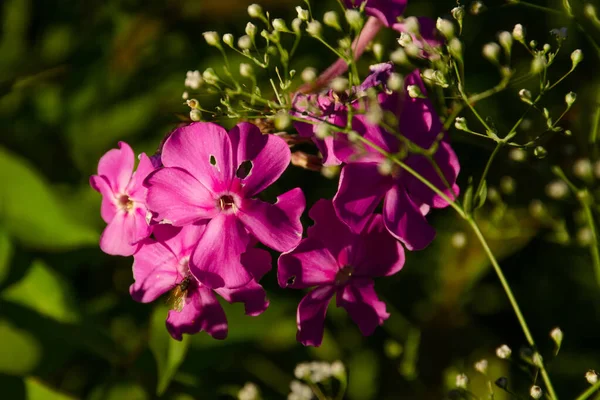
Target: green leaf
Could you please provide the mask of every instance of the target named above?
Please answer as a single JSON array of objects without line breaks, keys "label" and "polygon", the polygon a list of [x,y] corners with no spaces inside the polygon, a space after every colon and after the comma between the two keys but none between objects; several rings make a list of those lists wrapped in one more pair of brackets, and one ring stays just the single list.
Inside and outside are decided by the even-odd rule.
[{"label": "green leaf", "polygon": [[7,288],[2,294],[2,298],[35,310],[40,313],[61,322],[71,323],[79,321],[79,314],[73,296],[72,289],[66,280],[55,271],[48,267],[43,262],[38,260],[33,263],[24,278]]},{"label": "green leaf", "polygon": [[189,336],[185,334],[182,341],[177,341],[170,336],[165,325],[165,321],[168,311],[167,307],[161,305],[156,307],[151,319],[149,346],[156,360],[158,373],[157,392],[159,396],[163,394],[168,387],[177,370],[183,361],[187,352],[189,343]]},{"label": "green leaf", "polygon": [[4,229],[0,228],[0,285],[8,275],[10,268],[10,263],[12,256],[13,251],[13,247],[9,237],[7,233]]},{"label": "green leaf", "polygon": [[42,348],[40,344],[29,332],[17,328],[4,319],[0,319],[0,349],[0,373],[4,373],[12,375],[25,375],[34,370],[41,360],[42,354]]},{"label": "green leaf", "polygon": [[480,208],[484,205],[487,198],[487,182],[488,181],[484,180],[482,185],[478,192],[477,191],[475,202],[476,203],[475,208]]},{"label": "green leaf", "polygon": [[27,400],[73,400],[74,398],[58,392],[54,390],[49,388],[35,378],[29,377],[25,379],[25,384],[27,395]]},{"label": "green leaf", "polygon": [[147,400],[149,397],[143,388],[137,383],[129,381],[123,381],[97,387],[93,389],[88,399],[91,400],[119,400],[123,399],[132,400]]},{"label": "green leaf", "polygon": [[0,217],[6,230],[25,245],[46,250],[62,250],[96,243],[98,239],[98,233],[93,229],[80,223],[74,210],[63,207],[54,195],[41,175],[36,171],[24,160],[0,147],[0,179],[3,183],[0,187]]}]

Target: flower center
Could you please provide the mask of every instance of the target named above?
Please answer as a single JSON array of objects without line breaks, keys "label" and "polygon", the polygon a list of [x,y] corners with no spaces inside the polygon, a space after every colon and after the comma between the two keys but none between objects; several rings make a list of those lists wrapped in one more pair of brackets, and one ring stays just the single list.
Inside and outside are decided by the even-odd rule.
[{"label": "flower center", "polygon": [[128,195],[123,194],[119,196],[118,195],[117,201],[120,208],[126,211],[130,211],[133,207],[134,206],[134,202]]},{"label": "flower center", "polygon": [[335,279],[335,284],[338,285],[342,285],[348,282],[352,276],[354,271],[353,267],[351,266],[347,265],[343,267],[337,272]]},{"label": "flower center", "polygon": [[228,211],[232,209],[235,205],[234,198],[230,195],[224,195],[219,198],[218,203],[219,208],[224,211]]}]

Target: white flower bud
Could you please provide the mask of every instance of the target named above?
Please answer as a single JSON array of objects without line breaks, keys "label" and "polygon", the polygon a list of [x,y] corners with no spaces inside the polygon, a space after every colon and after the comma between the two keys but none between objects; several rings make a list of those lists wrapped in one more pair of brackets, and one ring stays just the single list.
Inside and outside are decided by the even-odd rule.
[{"label": "white flower bud", "polygon": [[217,32],[213,31],[203,32],[204,40],[211,46],[216,46],[216,47],[220,45],[220,38]]},{"label": "white flower bud", "polygon": [[572,105],[576,100],[576,93],[572,92],[568,92],[565,97],[565,101],[567,105],[567,107],[571,107]]},{"label": "white flower bud", "polygon": [[594,20],[598,19],[596,10],[593,4],[589,3],[586,3],[584,7],[584,15],[588,18]]},{"label": "white flower bud", "polygon": [[518,162],[522,162],[526,160],[527,156],[527,152],[524,150],[520,148],[514,148],[509,151],[509,158],[514,161]]},{"label": "white flower bud", "polygon": [[407,87],[407,91],[410,97],[413,98],[418,98],[422,96],[422,93],[420,88],[416,85],[410,85]]},{"label": "white flower bud", "polygon": [[455,232],[451,237],[451,244],[453,248],[458,249],[464,248],[467,243],[467,237],[465,233],[463,232]]},{"label": "white flower bud", "polygon": [[510,32],[506,31],[503,31],[499,33],[498,38],[500,44],[503,48],[506,53],[510,55],[512,45],[513,43],[513,37]]},{"label": "white flower bud", "polygon": [[483,48],[482,52],[485,58],[492,62],[496,63],[498,62],[498,58],[500,51],[500,47],[497,43],[493,42],[490,42],[483,46]]},{"label": "white flower bud", "polygon": [[512,351],[506,344],[502,345],[496,349],[496,354],[498,358],[504,359],[508,359],[510,356],[512,352]]},{"label": "white flower bud", "polygon": [[384,159],[384,160],[380,162],[377,166],[378,170],[379,173],[384,176],[388,176],[392,174],[394,167],[394,165],[392,161],[388,159]]},{"label": "white flower bud", "polygon": [[308,21],[309,17],[310,17],[309,12],[309,11],[299,6],[296,7],[297,14],[299,19],[303,21]]},{"label": "white flower bud", "polygon": [[476,362],[474,365],[475,370],[485,375],[487,372],[488,366],[488,362],[486,359],[482,359],[482,360]]},{"label": "white flower bud", "polygon": [[419,34],[420,32],[420,26],[417,18],[412,16],[405,19],[404,22],[405,29],[406,29],[408,33],[415,34]]},{"label": "white flower bud", "polygon": [[336,77],[331,83],[331,88],[336,92],[341,92],[345,91],[348,87],[348,81],[346,78],[340,77]]},{"label": "white flower bud", "polygon": [[540,353],[536,352],[535,352],[532,357],[532,361],[534,365],[540,368],[544,367],[543,366],[543,358]]},{"label": "white flower bud", "polygon": [[412,38],[409,34],[405,32],[401,32],[399,38],[398,37],[398,42],[400,46],[404,47],[412,43],[413,42]]},{"label": "white flower bud", "polygon": [[533,385],[530,389],[530,395],[533,399],[537,400],[541,398],[543,394],[543,392],[541,388],[539,386]]},{"label": "white flower bud", "polygon": [[588,370],[586,374],[585,373],[585,377],[588,383],[592,385],[596,384],[598,381],[598,374],[593,370]]},{"label": "white flower bud", "polygon": [[182,98],[183,100],[187,100],[189,97],[189,93],[186,91],[185,90],[182,94]]},{"label": "white flower bud", "polygon": [[573,165],[573,172],[576,177],[584,179],[592,176],[592,169],[593,169],[591,161],[588,159],[583,158],[575,161]]},{"label": "white flower bud", "polygon": [[217,83],[219,79],[217,74],[216,74],[212,68],[208,68],[203,72],[202,76],[205,82],[209,84],[213,84]]},{"label": "white flower bud", "polygon": [[315,81],[317,77],[317,73],[316,69],[311,67],[307,67],[302,71],[301,76],[302,80],[307,83],[310,83]]},{"label": "white flower bud", "polygon": [[342,29],[339,23],[339,21],[338,14],[334,11],[329,11],[324,13],[323,20],[324,24],[335,29],[340,30]]},{"label": "white flower bud", "polygon": [[252,41],[249,35],[242,35],[238,40],[238,47],[242,50],[247,50],[251,48],[252,46]]},{"label": "white flower bud", "polygon": [[456,386],[457,388],[466,389],[468,384],[468,377],[464,374],[460,374],[456,376]]},{"label": "white flower bud", "polygon": [[453,38],[454,36],[454,25],[451,20],[440,18],[438,18],[436,22],[436,27],[439,32],[448,40]]},{"label": "white flower bud", "polygon": [[363,22],[363,18],[361,14],[358,10],[352,9],[347,9],[345,12],[345,18],[347,22],[353,29],[357,30],[361,28]]},{"label": "white flower bud", "polygon": [[409,57],[417,58],[416,57],[420,56],[421,53],[421,49],[414,43],[408,43],[404,48],[404,49],[406,53]]},{"label": "white flower bud", "polygon": [[531,67],[531,73],[533,74],[537,74],[542,72],[546,66],[547,62],[545,57],[540,55],[538,55],[532,60]]},{"label": "white flower bud", "polygon": [[531,104],[531,98],[532,96],[530,91],[526,89],[521,89],[518,94],[521,100],[522,101],[526,103]]},{"label": "white flower bud", "polygon": [[399,91],[403,88],[404,84],[404,80],[400,74],[394,72],[394,73],[390,74],[390,76],[388,79],[387,83],[386,83],[388,88],[393,91]]},{"label": "white flower bud", "polygon": [[296,366],[296,367],[294,371],[294,374],[297,379],[303,379],[309,376],[310,374],[310,368],[308,364],[306,363],[301,363]]},{"label": "white flower bud", "polygon": [[391,53],[390,58],[393,63],[400,65],[405,65],[409,63],[409,60],[407,55],[404,49],[400,48],[399,48],[395,50],[395,51]]},{"label": "white flower bud", "polygon": [[460,60],[461,58],[462,60],[462,51],[463,53],[462,43],[458,38],[454,38],[450,40],[448,45],[450,54],[455,58]]},{"label": "white flower bud", "polygon": [[233,35],[229,33],[227,33],[223,35],[222,39],[224,43],[231,47],[233,47],[234,39]]},{"label": "white flower bud", "polygon": [[325,123],[319,123],[315,128],[315,135],[317,138],[322,140],[329,136],[331,132],[330,131],[330,127]]},{"label": "white flower bud", "polygon": [[201,121],[202,115],[200,111],[196,109],[192,109],[190,112],[190,119],[195,122]]},{"label": "white flower bud", "polygon": [[547,43],[545,43],[542,48],[544,52],[544,54],[548,53],[551,49],[551,45]]},{"label": "white flower bud", "polygon": [[306,30],[311,36],[318,37],[320,36],[322,30],[322,26],[320,22],[316,20],[312,20],[314,21],[309,22],[307,27]]},{"label": "white flower bud", "polygon": [[565,197],[569,193],[569,189],[566,183],[561,180],[554,180],[547,185],[545,189],[547,195],[554,199],[561,199]]},{"label": "white flower bud", "polygon": [[581,50],[579,49],[575,49],[571,54],[572,68],[575,68],[583,59],[583,54]]},{"label": "white flower bud", "polygon": [[248,15],[252,18],[259,18],[263,15],[263,11],[261,6],[257,4],[250,4],[247,9]]},{"label": "white flower bud", "polygon": [[258,400],[260,396],[258,387],[253,383],[247,382],[238,393],[238,400]]},{"label": "white flower bud", "polygon": [[249,78],[253,77],[254,75],[253,67],[250,64],[246,63],[240,63],[240,67],[239,65],[240,70],[240,74],[242,77]]},{"label": "white flower bud", "polygon": [[577,241],[581,246],[589,246],[593,241],[593,234],[592,230],[588,227],[583,227],[578,230],[576,235]]},{"label": "white flower bud", "polygon": [[474,1],[472,4],[471,2],[470,11],[473,15],[478,15],[485,11],[486,9],[486,7],[484,3],[480,1]]},{"label": "white flower bud", "polygon": [[291,122],[291,119],[288,113],[284,110],[279,110],[276,114],[274,121],[275,128],[280,131],[282,131],[286,129],[290,126]]},{"label": "white flower bud", "polygon": [[467,131],[468,129],[466,119],[463,117],[456,117],[454,126],[455,126],[456,129],[463,131]]},{"label": "white flower bud", "polygon": [[521,24],[516,24],[513,29],[512,34],[513,38],[517,41],[523,43],[524,43],[526,35],[526,34],[525,30]]},{"label": "white flower bud", "polygon": [[249,22],[248,22],[245,28],[245,33],[252,38],[255,36],[257,29],[255,25],[253,23]]},{"label": "white flower bud", "polygon": [[547,150],[542,146],[536,146],[536,147],[534,150],[534,154],[538,159],[542,159],[546,157],[547,155]]},{"label": "white flower bud", "polygon": [[379,62],[383,57],[384,48],[382,44],[378,42],[374,43],[373,42],[372,49],[373,53],[375,57]]},{"label": "white flower bud", "polygon": [[280,18],[277,18],[272,21],[272,25],[275,31],[286,32],[288,31],[288,29],[284,20]]},{"label": "white flower bud", "polygon": [[352,43],[350,37],[345,37],[339,40],[338,39],[338,44],[341,49],[348,49],[351,47]]},{"label": "white flower bud", "polygon": [[344,365],[341,361],[337,360],[339,361],[334,361],[331,365],[331,374],[339,379],[344,379],[346,375],[346,370]]},{"label": "white flower bud", "polygon": [[461,24],[464,17],[465,12],[463,6],[458,6],[460,7],[454,7],[451,11],[452,17],[460,23],[458,24]]},{"label": "white flower bud", "polygon": [[301,31],[301,26],[303,21],[299,18],[295,18],[292,22],[292,30],[297,34],[299,34]]}]

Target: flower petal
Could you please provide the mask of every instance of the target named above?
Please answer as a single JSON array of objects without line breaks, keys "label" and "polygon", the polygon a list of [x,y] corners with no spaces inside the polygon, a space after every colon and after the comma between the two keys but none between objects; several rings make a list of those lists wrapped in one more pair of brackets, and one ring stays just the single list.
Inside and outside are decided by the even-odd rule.
[{"label": "flower petal", "polygon": [[144,184],[148,187],[147,203],[149,209],[156,213],[158,220],[167,220],[172,224],[178,226],[186,225],[202,219],[212,218],[218,212],[217,204],[209,190],[189,173],[179,168],[162,168],[149,175]]},{"label": "flower petal", "polygon": [[390,235],[384,225],[382,216],[378,214],[372,217],[358,239],[354,243],[351,249],[352,255],[352,259],[351,263],[354,267],[354,275],[366,277],[389,276],[396,273],[403,267],[405,260],[405,256],[403,247],[394,237]]},{"label": "flower petal", "polygon": [[105,176],[115,194],[124,193],[124,192],[132,175],[135,159],[133,151],[127,143],[123,142],[119,142],[119,149],[114,149],[110,150],[101,157],[98,164],[98,175]]},{"label": "flower petal", "polygon": [[139,251],[134,255],[133,272],[135,281],[130,287],[130,294],[135,301],[146,303],[153,301],[166,292],[174,288],[182,279],[178,272],[177,267],[178,261],[176,256],[164,244],[147,239],[142,245]]},{"label": "flower petal", "polygon": [[97,175],[90,176],[90,184],[93,189],[99,192],[102,196],[101,211],[101,215],[104,221],[108,223],[113,219],[118,210],[116,203],[115,196],[106,177]]},{"label": "flower petal", "polygon": [[303,229],[300,220],[300,216],[304,209],[305,205],[305,200],[301,189],[297,188],[289,191],[280,196],[275,204],[271,204],[255,199],[245,199],[237,215],[241,221],[252,234],[261,242],[265,245],[277,251],[287,251],[297,246],[301,239]]},{"label": "flower petal", "polygon": [[390,314],[386,312],[386,307],[385,303],[379,300],[374,288],[374,284],[372,279],[352,279],[349,284],[338,290],[336,298],[336,303],[338,307],[343,307],[358,326],[363,336],[368,336],[372,334],[378,325],[382,325],[384,321],[388,318]]},{"label": "flower petal", "polygon": [[246,251],[250,238],[243,226],[233,214],[219,214],[208,223],[191,258],[190,271],[202,284],[214,289],[222,287],[233,288],[244,286],[252,279],[252,274],[241,264],[241,254]]},{"label": "flower petal", "polygon": [[246,252],[241,255],[241,261],[244,266],[252,275],[255,281],[259,282],[265,274],[271,270],[272,266],[272,259],[271,254],[267,251],[262,249],[254,248],[249,248]]},{"label": "flower petal", "polygon": [[350,228],[339,219],[336,214],[331,200],[321,199],[313,205],[309,212],[309,217],[314,221],[314,225],[308,228],[308,237],[320,241],[331,254],[335,260],[339,260],[339,256],[342,251],[356,241],[359,236],[351,231]]},{"label": "flower petal", "polygon": [[338,190],[333,200],[333,204],[336,212],[341,221],[348,225],[353,232],[357,233],[361,232],[373,212],[386,192],[392,184],[391,178],[378,173],[377,163],[353,163],[345,165],[341,172]]},{"label": "flower petal", "polygon": [[[434,156],[434,160],[445,179],[445,183],[441,178],[433,164],[427,158],[417,155],[413,155],[406,160],[407,164],[439,189],[451,199],[457,199],[459,192],[459,187],[455,184],[460,168],[458,159],[448,142],[440,142],[438,149]],[[406,173],[402,178],[411,196],[416,198],[420,201],[435,208],[442,208],[448,206],[447,202],[423,183],[412,175]],[[451,185],[452,190],[445,184]]]},{"label": "flower petal", "polygon": [[377,18],[387,26],[392,25],[404,11],[408,0],[344,0],[347,7],[359,7],[363,3],[365,3],[365,10],[366,14]]},{"label": "flower petal", "polygon": [[146,222],[145,215],[145,210],[141,208],[136,208],[130,212],[118,211],[103,232],[100,238],[100,248],[106,253],[112,255],[131,256],[139,247],[138,242],[151,234],[150,228]]},{"label": "flower petal", "polygon": [[237,302],[244,302],[245,310],[246,315],[255,316],[259,315],[265,311],[269,306],[269,302],[266,297],[266,293],[262,286],[253,280],[246,285],[239,288],[231,289],[224,288],[216,289],[215,291],[230,303]]},{"label": "flower petal", "polygon": [[335,291],[333,286],[328,285],[316,288],[307,294],[301,301],[298,307],[297,314],[297,325],[298,329],[297,336],[297,340],[306,346],[320,346],[323,338],[325,317],[328,305]]},{"label": "flower petal", "polygon": [[[274,135],[263,135],[258,127],[250,123],[244,122],[239,124],[229,132],[233,153],[233,164],[237,177],[241,179],[246,196],[251,197],[256,195],[269,186],[278,179],[290,163],[291,153],[287,144],[282,138]],[[246,161],[251,162],[251,168],[249,172],[245,177],[241,178],[237,172],[240,167]]]},{"label": "flower petal", "polygon": [[295,288],[300,289],[320,285],[329,284],[335,281],[336,274],[340,268],[336,260],[329,250],[323,243],[313,238],[304,239],[292,252],[282,254],[279,258],[278,263],[278,283],[283,288]]},{"label": "flower petal", "polygon": [[228,190],[235,172],[233,168],[231,143],[226,131],[218,125],[213,123],[197,122],[177,129],[171,134],[164,144],[161,156],[162,163],[166,167],[178,167],[187,171],[212,192],[216,193]]},{"label": "flower petal", "polygon": [[166,323],[167,329],[173,338],[177,340],[182,340],[183,333],[190,334],[194,334],[200,331],[205,331],[215,339],[226,339],[228,332],[228,328],[226,316],[214,293],[209,289],[193,282],[187,290],[187,294],[181,311],[173,310],[169,311]]},{"label": "flower petal", "polygon": [[168,224],[158,224],[153,227],[153,235],[157,241],[162,243],[170,249],[177,257],[180,260],[191,255],[204,231],[207,222],[204,221],[187,225],[183,227],[178,227]]},{"label": "flower petal", "polygon": [[155,169],[150,159],[146,154],[142,153],[140,156],[140,161],[136,170],[133,174],[129,183],[126,189],[127,194],[134,200],[140,202],[145,202],[146,200],[147,188],[142,185],[147,176]]},{"label": "flower petal", "polygon": [[428,246],[435,237],[435,230],[430,226],[418,207],[408,196],[404,188],[396,185],[387,192],[384,202],[384,222],[386,227],[391,234],[402,242],[410,250],[420,250]]}]

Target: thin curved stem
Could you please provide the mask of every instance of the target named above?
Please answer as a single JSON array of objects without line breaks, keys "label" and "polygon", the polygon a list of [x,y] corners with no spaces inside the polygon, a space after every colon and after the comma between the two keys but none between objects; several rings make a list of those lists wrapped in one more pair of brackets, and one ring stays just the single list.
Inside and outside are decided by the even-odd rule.
[{"label": "thin curved stem", "polygon": [[589,398],[599,390],[600,390],[600,381],[598,381],[598,382],[591,386],[579,396],[574,400],[586,400]]}]

